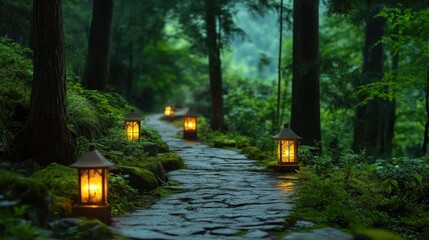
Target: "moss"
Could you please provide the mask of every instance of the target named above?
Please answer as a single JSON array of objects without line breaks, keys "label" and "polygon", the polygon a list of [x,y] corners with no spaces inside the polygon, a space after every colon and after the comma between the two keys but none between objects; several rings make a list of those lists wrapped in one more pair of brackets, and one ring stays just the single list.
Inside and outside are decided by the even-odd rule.
[{"label": "moss", "polygon": [[392,240],[405,240],[405,238],[401,237],[401,236],[391,232],[385,230],[379,229],[367,229],[358,232],[355,237],[357,239],[362,239],[381,240],[387,240],[385,239]]},{"label": "moss", "polygon": [[51,204],[52,218],[60,218],[67,217],[71,216],[73,202],[69,199],[65,197],[63,197],[52,195],[51,200]]},{"label": "moss", "polygon": [[136,188],[140,191],[151,191],[157,188],[158,186],[157,181],[153,173],[146,169],[142,169],[137,167],[129,166],[117,166],[116,168],[111,171],[123,175],[128,175],[127,179],[132,187]]},{"label": "moss", "polygon": [[74,200],[78,199],[78,181],[77,170],[70,167],[64,166],[56,163],[52,163],[45,168],[33,174],[31,178],[46,185],[51,191],[51,192],[57,196],[65,197]]},{"label": "moss", "polygon": [[237,144],[235,140],[230,139],[218,138],[219,139],[215,139],[211,142],[213,142],[213,146],[219,148],[231,148],[236,147]]},{"label": "moss", "polygon": [[105,224],[98,220],[94,219],[81,218],[75,219],[69,218],[67,219],[62,219],[51,224],[52,230],[56,238],[63,239],[73,240],[84,239],[92,240],[105,239],[129,239],[125,237],[118,234],[113,231]]},{"label": "moss", "polygon": [[[161,163],[163,167],[166,171],[171,171],[181,169],[185,167],[185,165],[182,158],[178,155],[172,152],[167,152],[169,153],[160,153],[153,157],[149,157],[146,162],[147,163],[161,162]],[[149,164],[145,166],[148,168]]]},{"label": "moss", "polygon": [[3,169],[0,168],[0,192],[5,191],[11,185],[15,182],[17,178],[22,177],[22,175]]},{"label": "moss", "polygon": [[186,192],[187,190],[180,188],[178,188],[176,187],[181,185],[181,183],[173,181],[170,181],[166,186],[158,188],[156,191],[156,194],[161,198],[165,198],[173,194]]}]

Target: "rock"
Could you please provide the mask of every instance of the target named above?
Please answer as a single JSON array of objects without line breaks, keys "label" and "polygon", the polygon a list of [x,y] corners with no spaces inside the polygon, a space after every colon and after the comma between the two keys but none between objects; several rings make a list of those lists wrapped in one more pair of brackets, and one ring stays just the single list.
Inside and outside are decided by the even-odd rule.
[{"label": "rock", "polygon": [[240,230],[224,228],[220,228],[222,229],[216,229],[211,231],[211,234],[215,235],[219,235],[228,236],[235,235],[241,232],[240,231]]},{"label": "rock", "polygon": [[168,180],[167,174],[162,165],[161,162],[155,162],[157,163],[153,163],[150,169],[153,174],[155,175],[158,185],[164,185]]},{"label": "rock", "polygon": [[307,228],[315,226],[313,225],[315,224],[311,222],[298,220],[297,222],[296,220],[295,227],[300,228]]},{"label": "rock", "polygon": [[256,231],[249,231],[244,237],[252,239],[257,239],[269,237],[269,234],[267,232],[259,230],[254,230]]},{"label": "rock", "polygon": [[158,184],[155,176],[151,171],[144,169],[136,167],[130,166],[116,166],[115,168],[110,171],[113,173],[124,175],[128,175],[128,179],[130,183],[131,186],[139,190],[140,191],[151,191],[157,188]]},{"label": "rock", "polygon": [[148,155],[149,156],[156,156],[159,152],[159,146],[157,144],[150,142],[144,142],[143,145],[144,150]]}]

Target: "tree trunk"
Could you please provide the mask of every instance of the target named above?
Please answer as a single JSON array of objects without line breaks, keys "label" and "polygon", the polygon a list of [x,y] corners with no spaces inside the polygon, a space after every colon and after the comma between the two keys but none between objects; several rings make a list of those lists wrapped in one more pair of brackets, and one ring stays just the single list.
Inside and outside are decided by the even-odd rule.
[{"label": "tree trunk", "polygon": [[321,140],[320,113],[319,73],[319,33],[318,10],[319,0],[313,0],[304,1],[300,0],[294,0],[293,19],[293,69],[292,92],[291,123],[291,127],[298,135],[302,137],[302,144],[312,146],[317,146]]},{"label": "tree trunk", "polygon": [[32,159],[43,165],[55,162],[68,165],[75,161],[75,148],[71,141],[69,133],[66,124],[66,78],[64,60],[63,27],[61,0],[34,0],[33,5],[34,43],[34,70],[30,108],[29,116],[24,127],[16,136],[12,143],[11,147],[15,159],[19,160]]},{"label": "tree trunk", "polygon": [[[390,156],[392,147],[393,133],[393,127],[395,115],[394,103],[387,100],[377,98],[370,101],[366,104],[357,108],[356,112],[355,121],[354,138],[352,147],[354,151],[360,151],[365,149],[367,154],[378,157],[385,157]],[[360,84],[362,85],[381,80],[383,76],[384,54],[383,45],[379,42],[384,34],[385,20],[379,17],[373,17],[378,13],[380,8],[375,5],[377,1],[368,1],[368,5],[371,9],[370,13],[366,19],[365,40],[363,55],[363,80]],[[360,96],[360,101],[363,101],[365,96]]]},{"label": "tree trunk", "polygon": [[280,111],[281,91],[281,64],[282,51],[283,27],[283,0],[280,1],[279,20],[279,43],[278,62],[278,77],[277,96],[277,101],[276,118],[274,124],[275,129],[279,126],[279,122],[281,118],[280,115]]},{"label": "tree trunk", "polygon": [[108,78],[109,60],[109,54],[110,34],[113,9],[113,0],[93,0],[93,8],[91,26],[88,43],[88,55],[83,78],[83,84],[87,89],[103,91],[106,87]]},{"label": "tree trunk", "polygon": [[206,45],[208,54],[209,62],[210,89],[212,101],[212,115],[211,128],[215,130],[224,131],[223,110],[222,87],[222,74],[221,69],[220,50],[219,41],[216,29],[216,15],[219,14],[219,10],[220,6],[218,1],[210,0],[205,0],[205,9],[206,17],[205,15],[206,33]]}]

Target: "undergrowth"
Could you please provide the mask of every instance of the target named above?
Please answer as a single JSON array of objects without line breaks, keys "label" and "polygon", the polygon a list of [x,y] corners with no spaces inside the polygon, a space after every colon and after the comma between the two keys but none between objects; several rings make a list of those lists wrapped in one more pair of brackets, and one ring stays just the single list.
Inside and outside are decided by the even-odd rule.
[{"label": "undergrowth", "polygon": [[377,228],[395,232],[409,239],[429,239],[429,234],[429,210],[428,206],[429,192],[429,165],[426,159],[414,159],[402,158],[386,160],[373,160],[361,154],[354,154],[347,151],[337,158],[333,158],[326,155],[320,156],[312,156],[305,152],[309,149],[302,148],[303,157],[301,169],[298,174],[303,181],[302,185],[297,188],[295,205],[291,219],[301,219],[311,221],[321,226],[330,226],[347,230],[355,233],[367,229]]}]

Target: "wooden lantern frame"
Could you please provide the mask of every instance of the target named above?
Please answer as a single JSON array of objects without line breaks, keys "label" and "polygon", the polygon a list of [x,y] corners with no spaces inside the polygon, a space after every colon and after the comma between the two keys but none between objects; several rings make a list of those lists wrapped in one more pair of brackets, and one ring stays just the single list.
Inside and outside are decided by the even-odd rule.
[{"label": "wooden lantern frame", "polygon": [[293,172],[299,168],[299,157],[298,150],[299,142],[302,138],[290,129],[288,124],[285,124],[283,129],[275,135],[271,137],[277,141],[277,170],[280,172]]},{"label": "wooden lantern frame", "polygon": [[197,136],[198,125],[197,122],[199,115],[191,108],[190,107],[188,111],[184,116],[184,123],[183,138],[186,139],[195,139],[199,138]]},{"label": "wooden lantern frame", "polygon": [[138,115],[132,110],[131,111],[124,119],[124,128],[127,140],[132,141],[140,141],[141,133],[141,123],[142,117]]},{"label": "wooden lantern frame", "polygon": [[164,117],[169,120],[170,120],[174,118],[174,107],[170,105],[167,105],[165,108],[164,113]]},{"label": "wooden lantern frame", "polygon": [[108,198],[108,169],[115,164],[106,159],[101,153],[97,151],[95,145],[91,144],[87,153],[86,153],[77,161],[70,166],[78,169],[78,178],[79,196],[77,204],[72,208],[72,216],[77,217],[81,217],[96,218],[110,225],[111,219],[110,206]]}]

